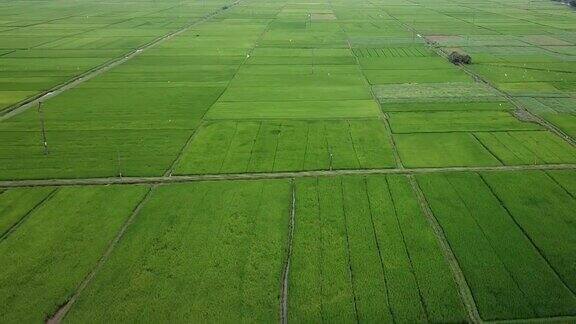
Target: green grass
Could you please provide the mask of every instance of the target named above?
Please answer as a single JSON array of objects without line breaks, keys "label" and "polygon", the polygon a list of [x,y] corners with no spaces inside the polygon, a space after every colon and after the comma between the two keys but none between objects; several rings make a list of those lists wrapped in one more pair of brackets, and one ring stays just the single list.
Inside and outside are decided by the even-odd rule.
[{"label": "green grass", "polygon": [[397,134],[393,135],[395,141],[399,152],[400,157],[405,167],[437,167],[460,166],[496,166],[501,164],[472,134],[466,133],[413,133],[411,134]]},{"label": "green grass", "polygon": [[253,181],[249,182],[208,182],[167,186],[157,188],[101,272],[82,296],[66,318],[66,322],[105,321],[156,321],[169,322],[185,320],[216,322],[243,321],[273,322],[279,320],[279,290],[288,229],[290,198],[290,187],[288,181]]},{"label": "green grass", "polygon": [[420,213],[418,204],[405,177],[398,176],[354,177],[303,179],[296,182],[297,198],[296,221],[290,282],[290,319],[296,321],[310,321],[353,320],[357,317],[361,321],[386,321],[409,322],[427,320],[434,322],[456,322],[465,320],[465,314],[449,270],[430,227]]},{"label": "green grass", "polygon": [[0,307],[0,321],[5,322],[41,322],[51,315],[70,298],[75,289],[94,267],[110,242],[146,191],[146,187],[136,186],[132,187],[102,186],[103,187],[62,188],[49,200],[31,214],[23,224],[5,240],[0,243],[0,261],[3,265],[0,270],[0,297],[3,301]]}]

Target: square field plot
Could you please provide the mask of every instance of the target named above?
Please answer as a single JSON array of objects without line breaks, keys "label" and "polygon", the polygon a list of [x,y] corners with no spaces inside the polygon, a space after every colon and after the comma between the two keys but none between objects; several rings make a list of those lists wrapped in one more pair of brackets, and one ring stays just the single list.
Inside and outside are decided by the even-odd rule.
[{"label": "square field plot", "polygon": [[194,136],[193,140],[182,156],[175,170],[178,174],[265,172],[314,170],[373,168],[383,168],[395,166],[388,132],[382,120],[371,120],[313,121],[242,121],[210,122],[203,125]]},{"label": "square field plot", "polygon": [[355,118],[378,117],[380,113],[378,105],[374,100],[345,100],[341,101],[292,101],[248,102],[216,102],[208,111],[206,117],[210,119],[311,119],[334,118]]},{"label": "square field plot", "polygon": [[71,310],[66,319],[76,323],[89,322],[198,322],[225,323],[254,321],[264,323],[278,322],[282,269],[286,254],[291,198],[290,182],[286,181],[219,181],[163,186],[156,188],[104,266]]},{"label": "square field plot", "polygon": [[413,133],[411,134],[397,134],[393,135],[395,141],[399,152],[400,157],[405,167],[438,167],[461,166],[496,166],[501,164],[471,133]]}]

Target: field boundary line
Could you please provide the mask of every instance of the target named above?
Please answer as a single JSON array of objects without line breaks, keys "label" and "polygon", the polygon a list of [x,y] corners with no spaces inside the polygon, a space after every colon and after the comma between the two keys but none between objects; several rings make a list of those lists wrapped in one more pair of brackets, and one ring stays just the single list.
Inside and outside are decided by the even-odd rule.
[{"label": "field boundary line", "polygon": [[462,302],[467,311],[470,321],[474,323],[481,323],[483,322],[479,314],[473,295],[455,255],[451,248],[449,243],[445,235],[442,227],[434,215],[422,190],[413,175],[409,175],[407,176],[421,208],[421,210],[433,231],[452,273],[454,279],[458,287],[459,294]]},{"label": "field boundary line", "polygon": [[497,194],[493,187],[492,187],[481,173],[478,174],[485,186],[489,189],[491,193],[498,201],[500,205],[505,211],[522,233],[528,240],[537,253],[541,256],[548,266],[552,271],[556,277],[562,284],[572,295],[576,297],[576,292],[571,289],[569,285],[565,282],[564,278],[560,275],[556,269],[551,263],[547,256],[544,253],[538,246],[534,240],[511,212],[504,202]]},{"label": "field boundary line", "polygon": [[2,233],[0,233],[0,244],[5,240],[24,223],[25,223],[28,218],[36,211],[41,207],[55,195],[59,188],[55,188],[36,204],[27,212],[15,223]]},{"label": "field boundary line", "polygon": [[116,235],[108,245],[104,253],[90,272],[77,287],[71,298],[67,301],[52,315],[44,321],[48,324],[59,324],[64,318],[83,292],[106,263],[117,245],[123,237],[127,229],[134,221],[142,208],[151,196],[156,186],[150,186],[150,187],[137,204]]},{"label": "field boundary line", "polygon": [[288,300],[289,278],[291,261],[292,247],[294,233],[296,212],[295,213],[296,205],[296,196],[295,181],[296,180],[292,179],[291,184],[291,205],[289,222],[288,227],[288,239],[286,247],[286,251],[287,253],[283,268],[282,281],[281,291],[280,316],[280,324],[288,324]]},{"label": "field boundary line", "polygon": [[386,184],[386,188],[392,204],[394,214],[394,218],[401,238],[403,247],[407,257],[410,268],[410,272],[415,283],[418,292],[419,298],[425,318],[425,323],[430,323],[428,306],[422,294],[421,284],[414,268],[414,263],[412,260],[412,256],[406,242],[406,236],[403,228],[398,216],[398,210],[396,202],[393,196],[391,188],[388,177],[384,177]]},{"label": "field boundary line", "polygon": [[206,21],[215,16],[239,4],[241,0],[237,0],[232,3],[219,8],[218,10],[211,12],[190,23],[189,23],[178,29],[158,37],[122,55],[86,71],[76,76],[37,95],[24,100],[11,106],[7,107],[0,112],[0,122],[19,114],[35,106],[39,103],[54,97],[87,81],[107,71],[128,61],[149,49],[187,31],[191,28]]},{"label": "field boundary line", "polygon": [[176,157],[172,162],[163,175],[164,176],[170,177],[180,162],[182,158],[182,157],[186,151],[190,146],[200,131],[200,129],[204,127],[205,122],[204,122],[202,118],[200,122],[195,129],[193,129],[190,135],[178,153]]},{"label": "field boundary line", "polygon": [[53,186],[76,186],[83,185],[138,184],[142,185],[149,184],[163,184],[187,182],[212,181],[237,180],[285,179],[295,178],[314,177],[331,177],[343,175],[399,174],[409,175],[414,174],[444,173],[455,172],[501,172],[535,170],[576,170],[576,164],[547,164],[542,165],[487,166],[467,167],[443,167],[421,168],[407,168],[403,169],[397,168],[353,169],[326,170],[283,172],[243,173],[184,175],[141,177],[128,177],[76,178],[69,178],[30,180],[10,180],[0,181],[0,188],[32,187]]},{"label": "field boundary line", "polygon": [[[384,264],[384,259],[383,259],[379,240],[377,235],[375,226],[374,222],[374,218],[370,196],[369,190],[366,177],[364,177],[363,180],[366,197],[368,205],[368,209],[370,217],[372,227],[373,237],[375,241],[381,267],[386,295],[386,306],[391,317],[392,323],[396,323],[396,317],[392,308],[390,304],[390,295],[387,274]],[[386,177],[384,181],[387,181]]]},{"label": "field boundary line", "polygon": [[344,190],[344,185],[342,177],[339,182],[340,186],[340,191],[342,202],[341,200],[342,217],[343,215],[345,233],[346,237],[346,243],[347,259],[349,274],[349,279],[352,291],[352,295],[354,304],[355,314],[356,323],[360,323],[359,313],[357,303],[358,305],[356,294],[356,287],[355,283],[353,270],[352,266],[349,236],[346,206]]},{"label": "field boundary line", "polygon": [[502,324],[512,324],[535,323],[569,323],[576,322],[576,316],[555,316],[553,317],[531,318],[519,319],[505,320],[487,321],[483,323]]}]

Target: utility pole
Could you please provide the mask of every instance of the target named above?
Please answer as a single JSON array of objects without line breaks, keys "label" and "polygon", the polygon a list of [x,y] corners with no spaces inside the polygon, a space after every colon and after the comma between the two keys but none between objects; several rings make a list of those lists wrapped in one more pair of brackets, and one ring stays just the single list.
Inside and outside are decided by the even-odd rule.
[{"label": "utility pole", "polygon": [[42,103],[40,100],[38,103],[38,114],[40,123],[42,140],[43,145],[44,149],[44,155],[48,155],[49,153],[46,135],[45,129],[45,125],[44,116],[41,107],[42,107]]}]

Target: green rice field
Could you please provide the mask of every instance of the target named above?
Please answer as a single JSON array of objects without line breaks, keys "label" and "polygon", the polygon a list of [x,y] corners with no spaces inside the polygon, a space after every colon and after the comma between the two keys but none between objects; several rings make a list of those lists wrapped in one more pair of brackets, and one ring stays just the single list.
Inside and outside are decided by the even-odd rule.
[{"label": "green rice field", "polygon": [[[576,323],[576,7],[554,0],[471,1],[467,0],[316,0],[184,0],[128,1],[58,0],[0,0],[0,323]],[[471,64],[451,64],[449,54],[470,55]]]}]

